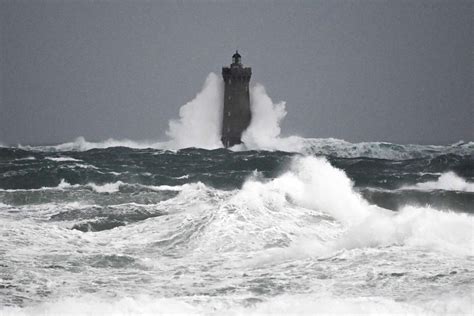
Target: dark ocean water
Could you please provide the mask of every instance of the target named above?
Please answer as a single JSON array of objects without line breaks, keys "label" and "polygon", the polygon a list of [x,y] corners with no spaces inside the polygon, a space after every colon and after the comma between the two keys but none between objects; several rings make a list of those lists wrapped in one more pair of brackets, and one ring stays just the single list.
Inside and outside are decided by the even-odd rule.
[{"label": "dark ocean water", "polygon": [[77,313],[155,313],[168,312],[218,314],[339,312],[350,313],[473,313],[474,255],[474,156],[472,143],[443,146],[398,145],[381,143],[335,144],[326,141],[309,143],[302,153],[189,149],[174,151],[128,147],[90,148],[46,147],[0,148],[0,314]]}]

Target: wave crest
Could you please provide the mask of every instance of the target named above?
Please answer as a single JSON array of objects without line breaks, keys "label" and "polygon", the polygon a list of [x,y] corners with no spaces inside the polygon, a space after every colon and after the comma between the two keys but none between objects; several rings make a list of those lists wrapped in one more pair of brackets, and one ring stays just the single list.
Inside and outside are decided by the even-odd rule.
[{"label": "wave crest", "polygon": [[418,190],[423,191],[442,190],[453,191],[474,192],[474,183],[467,181],[453,172],[445,172],[435,181],[422,182],[411,186],[405,186],[399,189],[404,190]]},{"label": "wave crest", "polygon": [[[302,256],[326,256],[341,250],[385,247],[397,245],[442,252],[457,256],[472,256],[472,250],[474,223],[471,215],[438,210],[430,207],[406,206],[395,212],[372,205],[354,190],[353,183],[343,171],[334,167],[323,158],[307,157],[298,157],[293,160],[288,171],[272,180],[266,181],[253,178],[246,181],[241,190],[226,193],[204,186],[189,186],[173,199],[167,201],[170,208],[182,207],[184,202],[186,210],[197,210],[191,212],[193,218],[190,225],[197,228],[198,236],[193,237],[202,253],[236,251],[245,253],[255,251],[261,253],[256,257],[263,258]],[[268,249],[280,249],[274,253]]]}]

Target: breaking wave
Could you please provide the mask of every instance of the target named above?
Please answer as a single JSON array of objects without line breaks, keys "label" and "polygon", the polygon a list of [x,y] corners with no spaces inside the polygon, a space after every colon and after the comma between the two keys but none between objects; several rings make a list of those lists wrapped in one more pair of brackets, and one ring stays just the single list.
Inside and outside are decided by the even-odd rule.
[{"label": "breaking wave", "polygon": [[[313,255],[324,255],[340,249],[345,249],[399,245],[406,245],[432,249],[460,255],[473,255],[472,249],[474,224],[471,216],[467,214],[442,211],[429,207],[405,206],[398,211],[394,212],[369,204],[361,195],[354,191],[352,182],[343,171],[333,167],[324,158],[304,157],[294,159],[288,172],[273,180],[266,183],[254,180],[249,180],[235,197],[239,202],[239,209],[251,209],[250,214],[258,214],[264,211],[274,215],[276,210],[282,214],[295,205],[302,208],[320,212],[329,215],[343,225],[343,230],[337,233],[337,238],[328,239],[321,243],[313,240],[324,240],[326,237],[311,238],[311,243],[305,242],[306,246],[317,251]],[[274,221],[270,221],[271,225],[275,225]]]},{"label": "breaking wave", "polygon": [[75,162],[82,161],[71,157],[45,157],[44,159],[50,160],[58,162],[69,162],[73,161]]},{"label": "breaking wave", "polygon": [[[287,171],[272,179],[262,178],[256,173],[247,180],[239,190],[224,191],[213,188],[199,182],[176,185],[149,185],[119,181],[99,184],[89,182],[85,184],[71,184],[62,179],[56,187],[44,187],[37,189],[1,189],[0,192],[88,190],[101,194],[107,194],[120,192],[161,191],[173,191],[179,193],[161,207],[172,209],[178,207],[193,209],[202,205],[209,213],[202,213],[205,217],[212,216],[213,223],[203,244],[208,245],[218,243],[222,240],[229,240],[228,247],[236,247],[235,242],[239,242],[245,249],[250,241],[254,247],[261,249],[277,240],[287,243],[298,252],[305,248],[304,253],[314,256],[324,256],[343,249],[347,249],[401,245],[430,249],[458,255],[472,255],[474,223],[471,215],[464,213],[457,213],[426,206],[404,206],[394,212],[369,203],[361,194],[354,189],[354,184],[344,171],[331,165],[326,158],[308,157],[293,157]],[[307,222],[308,217],[318,219],[311,224]]]},{"label": "breaking wave", "polygon": [[442,190],[453,191],[474,192],[474,183],[467,181],[453,172],[446,172],[439,177],[437,181],[431,181],[418,183],[415,185],[402,187],[401,190],[418,190],[423,191]]}]

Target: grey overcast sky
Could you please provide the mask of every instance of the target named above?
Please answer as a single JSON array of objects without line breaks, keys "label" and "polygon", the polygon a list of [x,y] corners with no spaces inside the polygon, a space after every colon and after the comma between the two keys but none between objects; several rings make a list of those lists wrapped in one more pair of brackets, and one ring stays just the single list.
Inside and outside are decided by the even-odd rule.
[{"label": "grey overcast sky", "polygon": [[42,144],[69,141],[81,135],[90,141],[111,138],[163,140],[169,119],[178,117],[178,108],[199,93],[208,72],[220,73],[221,67],[228,64],[236,47],[243,54],[243,63],[253,68],[252,83],[261,82],[274,101],[286,100],[288,113],[282,127],[285,135],[295,134],[307,137],[333,137],[353,141],[387,141],[403,143],[445,143],[474,140],[474,1],[450,0],[385,1],[381,0],[323,1],[120,1],[0,0],[0,143]]}]

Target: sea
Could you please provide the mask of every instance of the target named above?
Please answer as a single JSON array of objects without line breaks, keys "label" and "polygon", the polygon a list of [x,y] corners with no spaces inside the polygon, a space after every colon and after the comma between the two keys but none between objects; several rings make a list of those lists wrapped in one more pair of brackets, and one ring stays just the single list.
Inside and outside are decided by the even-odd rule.
[{"label": "sea", "polygon": [[83,150],[66,146],[0,148],[0,315],[77,314],[189,314],[222,315],[345,313],[380,314],[472,314],[474,306],[473,286],[474,282],[474,143],[460,143],[447,146],[398,145],[387,143],[351,143],[328,139],[305,139],[306,151],[302,153],[258,150],[198,149],[168,150],[119,146]]},{"label": "sea", "polygon": [[284,102],[274,103],[260,84],[252,88],[253,122],[243,136],[244,144],[225,150],[219,140],[222,88],[218,75],[210,74],[197,97],[181,107],[179,119],[170,121],[165,142],[139,142],[113,139],[94,142],[79,138],[72,142],[42,146],[16,144],[0,146],[0,315],[224,315],[409,314],[431,315],[474,314],[474,142],[460,142],[449,145],[396,144],[385,142],[351,142],[330,138],[282,137],[280,123],[287,113]]}]

